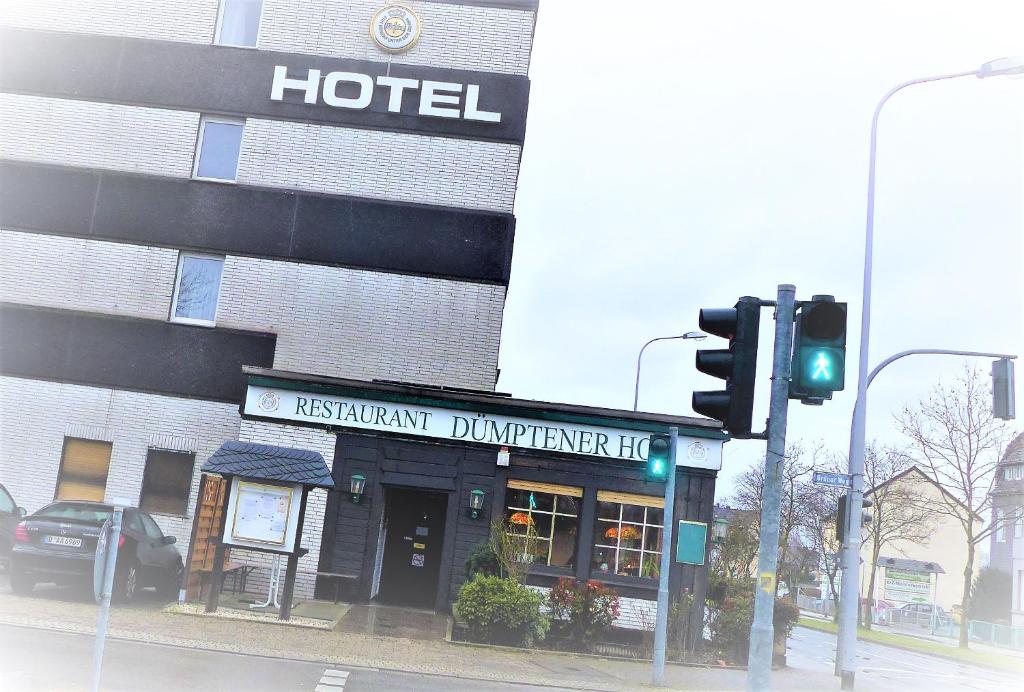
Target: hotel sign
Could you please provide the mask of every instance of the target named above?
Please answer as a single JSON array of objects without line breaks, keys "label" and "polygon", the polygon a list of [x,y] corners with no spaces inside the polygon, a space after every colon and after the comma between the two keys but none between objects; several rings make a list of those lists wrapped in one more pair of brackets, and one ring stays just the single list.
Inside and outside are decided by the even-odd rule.
[{"label": "hotel sign", "polygon": [[[249,385],[244,406],[245,415],[382,432],[390,432],[453,441],[481,443],[514,448],[567,453],[638,462],[646,461],[650,433],[646,431],[545,420],[444,408],[260,387]],[[680,435],[677,466],[719,470],[722,462],[722,441]]]}]

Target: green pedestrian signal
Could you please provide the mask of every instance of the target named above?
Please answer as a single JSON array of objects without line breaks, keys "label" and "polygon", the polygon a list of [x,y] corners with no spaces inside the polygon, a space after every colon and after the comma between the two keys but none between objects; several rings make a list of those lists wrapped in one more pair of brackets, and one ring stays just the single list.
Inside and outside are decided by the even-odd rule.
[{"label": "green pedestrian signal", "polygon": [[671,455],[671,437],[667,434],[656,433],[651,435],[648,449],[646,473],[646,480],[654,482],[666,482],[672,462]]},{"label": "green pedestrian signal", "polygon": [[789,398],[801,400],[805,403],[818,404],[831,397],[833,391],[843,391],[845,382],[845,366],[847,307],[846,303],[837,303],[832,296],[813,296],[811,301],[802,302],[796,319],[795,334],[792,357],[792,369]]}]

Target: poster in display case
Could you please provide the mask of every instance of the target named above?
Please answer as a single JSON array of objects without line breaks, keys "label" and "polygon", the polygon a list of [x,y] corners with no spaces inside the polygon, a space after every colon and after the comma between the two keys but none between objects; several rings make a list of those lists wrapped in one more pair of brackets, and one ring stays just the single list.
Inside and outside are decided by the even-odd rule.
[{"label": "poster in display case", "polygon": [[302,486],[297,484],[279,485],[252,481],[234,477],[231,484],[224,543],[289,554],[294,551],[299,508],[301,503]]}]

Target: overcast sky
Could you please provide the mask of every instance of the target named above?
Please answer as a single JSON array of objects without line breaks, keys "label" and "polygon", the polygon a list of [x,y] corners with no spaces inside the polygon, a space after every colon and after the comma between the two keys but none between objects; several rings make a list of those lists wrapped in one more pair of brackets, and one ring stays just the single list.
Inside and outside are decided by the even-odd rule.
[{"label": "overcast sky", "polygon": [[[530,113],[516,205],[517,237],[503,332],[498,388],[515,396],[631,409],[636,355],[646,339],[695,330],[700,307],[731,307],[742,294],[774,299],[778,283],[795,283],[799,300],[824,292],[850,303],[847,389],[821,408],[792,404],[788,441],[822,439],[835,450],[846,451],[854,393],[860,318],[869,128],[874,106],[889,88],[910,78],[974,69],[990,59],[1023,53],[1024,4],[1018,1],[859,2],[841,12],[822,2],[722,3],[541,1],[532,60]],[[897,351],[919,347],[1024,353],[1022,230],[1024,78],[969,78],[907,88],[891,100],[881,114],[870,365]],[[692,416],[690,392],[722,384],[695,371],[693,349],[725,347],[713,336],[705,341],[660,341],[644,353],[640,409]],[[964,366],[960,358],[916,356],[893,365],[875,381],[869,400],[868,437],[896,440],[891,414]],[[767,416],[773,320],[767,308],[762,315],[755,421]],[[764,452],[763,442],[729,442],[717,497],[729,496],[735,475]],[[1016,405],[1024,418],[1023,384]],[[990,360],[975,361],[987,374]]]}]

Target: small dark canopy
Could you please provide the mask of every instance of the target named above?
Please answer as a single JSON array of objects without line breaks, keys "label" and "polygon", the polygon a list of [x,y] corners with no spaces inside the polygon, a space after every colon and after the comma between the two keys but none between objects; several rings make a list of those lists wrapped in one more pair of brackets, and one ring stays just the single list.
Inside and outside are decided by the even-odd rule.
[{"label": "small dark canopy", "polygon": [[876,566],[887,567],[907,571],[913,571],[927,573],[945,574],[944,570],[938,563],[934,562],[921,561],[904,558],[898,558],[879,556]]},{"label": "small dark canopy", "polygon": [[307,486],[330,489],[334,487],[333,479],[322,455],[312,451],[230,440],[222,445],[202,466],[202,471],[224,475],[300,484]]}]

